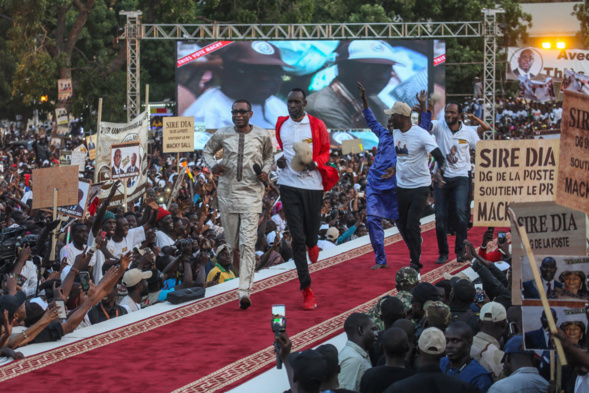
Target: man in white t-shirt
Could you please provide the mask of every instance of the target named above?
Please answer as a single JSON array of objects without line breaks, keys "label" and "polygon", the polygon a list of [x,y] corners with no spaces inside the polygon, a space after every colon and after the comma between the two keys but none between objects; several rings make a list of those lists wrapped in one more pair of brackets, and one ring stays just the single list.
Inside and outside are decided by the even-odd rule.
[{"label": "man in white t-shirt", "polygon": [[[67,260],[68,265],[72,266],[74,263],[77,256],[82,253],[88,244],[89,231],[86,225],[82,222],[77,222],[73,223],[70,230],[71,231],[72,241],[66,247],[62,247],[60,251],[60,261]],[[89,266],[94,266],[96,262],[96,254],[94,254],[90,261]]]},{"label": "man in white t-shirt", "polygon": [[286,230],[287,224],[284,213],[282,202],[277,202],[274,208],[274,214],[271,218],[276,224],[277,229],[281,234]]},{"label": "man in white t-shirt", "polygon": [[123,298],[120,303],[120,306],[125,307],[129,313],[137,311],[141,309],[141,302],[143,297],[149,295],[147,279],[152,278],[152,271],[147,271],[143,272],[138,269],[131,269],[126,271],[123,277],[122,282],[128,291],[128,295]]},{"label": "man in white t-shirt", "polygon": [[388,123],[389,130],[392,130],[397,158],[396,170],[397,190],[397,198],[399,213],[399,218],[397,222],[397,226],[410,252],[410,266],[419,272],[423,266],[420,261],[421,251],[421,240],[420,220],[428,198],[432,178],[428,166],[429,153],[431,154],[439,165],[435,176],[439,179],[445,166],[445,160],[433,137],[421,127],[413,126],[411,122],[411,109],[407,104],[397,101],[391,109],[384,112],[390,116]]},{"label": "man in white t-shirt", "polygon": [[[439,251],[439,257],[435,263],[444,264],[449,260],[449,251],[447,239],[448,229],[447,221],[455,218],[456,226],[456,232],[455,251],[458,262],[465,262],[464,251],[464,242],[467,238],[467,233],[470,216],[469,196],[470,184],[469,172],[471,168],[470,151],[475,149],[476,144],[480,139],[478,134],[491,129],[489,126],[480,119],[471,114],[467,115],[469,121],[478,123],[478,127],[465,125],[460,119],[463,114],[461,105],[456,102],[449,102],[446,106],[444,120],[436,120],[432,121],[431,133],[435,136],[436,141],[442,153],[446,159],[446,168],[443,179],[445,184],[441,188],[438,182],[434,182],[434,191],[436,226],[436,232]],[[454,211],[455,217],[449,217],[449,204],[454,204]]]},{"label": "man in white t-shirt", "polygon": [[[308,269],[307,252],[312,263],[318,262],[319,248],[317,244],[321,218],[321,209],[323,200],[324,182],[330,178],[325,166],[330,156],[330,145],[327,130],[323,121],[306,113],[304,108],[307,104],[306,95],[302,89],[296,88],[289,92],[287,99],[289,117],[280,117],[276,125],[276,133],[277,141],[285,154],[277,161],[277,166],[281,169],[278,182],[286,219],[292,235],[293,258],[295,263],[303,297],[303,310],[312,310],[318,306],[311,288],[311,279]],[[295,150],[295,144],[299,151],[311,150],[312,157],[307,164],[303,164]]]},{"label": "man in white t-shirt", "polygon": [[106,248],[115,258],[119,258],[124,254],[130,251],[145,240],[145,232],[150,229],[155,222],[156,215],[155,213],[160,207],[150,198],[147,203],[150,208],[151,216],[145,224],[136,228],[129,229],[129,224],[127,220],[124,216],[118,216],[116,219],[116,227],[113,237],[106,242]]},{"label": "man in white t-shirt", "polygon": [[174,230],[174,223],[170,212],[163,208],[159,207],[157,216],[156,221],[158,229],[156,232],[156,246],[160,249],[167,246],[172,246],[176,240],[176,236]]}]

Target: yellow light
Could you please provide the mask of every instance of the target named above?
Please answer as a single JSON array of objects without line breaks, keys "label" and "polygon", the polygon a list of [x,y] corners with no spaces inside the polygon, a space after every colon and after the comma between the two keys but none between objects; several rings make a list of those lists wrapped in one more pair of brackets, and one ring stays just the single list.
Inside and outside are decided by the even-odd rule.
[{"label": "yellow light", "polygon": [[557,42],[556,46],[557,46],[558,49],[565,49],[566,45],[565,42]]},{"label": "yellow light", "polygon": [[43,95],[40,100],[42,101],[40,102],[46,102],[48,101],[48,97],[47,95]]},{"label": "yellow light", "polygon": [[551,47],[551,43],[549,42],[544,42],[543,44],[542,42],[542,47],[545,49],[550,49]]}]

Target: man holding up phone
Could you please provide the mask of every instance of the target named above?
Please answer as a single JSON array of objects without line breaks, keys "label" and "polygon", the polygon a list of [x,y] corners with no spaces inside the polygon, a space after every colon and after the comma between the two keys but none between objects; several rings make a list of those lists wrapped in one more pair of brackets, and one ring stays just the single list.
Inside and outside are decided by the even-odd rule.
[{"label": "man holding up phone", "polygon": [[[240,308],[246,310],[251,304],[250,293],[253,286],[256,261],[255,252],[259,214],[262,213],[262,200],[265,188],[264,183],[268,181],[268,175],[273,163],[273,153],[272,142],[268,131],[249,123],[253,115],[250,102],[243,99],[234,102],[231,109],[234,126],[221,127],[209,140],[203,149],[203,157],[207,167],[212,168],[212,173],[219,176],[217,196],[227,247],[230,255],[239,247],[240,263],[238,295]],[[223,149],[223,159],[219,164],[214,155]],[[257,176],[253,165],[261,166],[261,173]]]}]

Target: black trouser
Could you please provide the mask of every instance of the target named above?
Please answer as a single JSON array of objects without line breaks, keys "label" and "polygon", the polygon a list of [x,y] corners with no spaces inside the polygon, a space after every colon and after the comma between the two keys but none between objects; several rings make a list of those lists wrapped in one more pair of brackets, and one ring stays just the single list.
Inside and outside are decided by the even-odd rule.
[{"label": "black trouser", "polygon": [[321,211],[323,195],[323,190],[310,190],[284,186],[280,186],[280,194],[286,219],[292,238],[293,257],[297,270],[301,290],[308,288],[311,284],[311,279],[309,274],[308,267],[306,247],[313,248],[317,243],[318,239],[318,235],[321,219]]},{"label": "black trouser", "polygon": [[397,222],[397,226],[410,252],[411,266],[421,269],[423,266],[420,261],[421,249],[421,238],[420,219],[425,208],[430,190],[429,186],[412,189],[406,189],[397,186],[396,190],[397,194],[397,200],[399,212],[399,218]]}]

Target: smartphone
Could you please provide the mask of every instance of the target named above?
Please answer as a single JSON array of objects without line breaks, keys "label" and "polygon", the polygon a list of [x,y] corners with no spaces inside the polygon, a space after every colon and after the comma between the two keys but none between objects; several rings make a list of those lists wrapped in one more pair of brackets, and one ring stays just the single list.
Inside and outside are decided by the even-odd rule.
[{"label": "smartphone", "polygon": [[90,280],[88,271],[81,271],[79,274],[80,282],[82,286],[83,291],[86,292],[89,290],[89,280]]},{"label": "smartphone", "polygon": [[55,300],[56,306],[58,309],[58,318],[63,319],[67,319],[67,315],[64,301],[60,299],[56,299],[58,300]]},{"label": "smartphone", "polygon": [[476,292],[475,301],[477,303],[481,303],[484,301],[484,297],[483,284],[475,284],[474,283]]},{"label": "smartphone", "polygon": [[15,275],[16,281],[18,286],[21,287],[23,286],[27,279],[28,278],[24,276],[19,274],[17,274]]},{"label": "smartphone", "polygon": [[286,328],[285,305],[283,304],[278,304],[276,305],[272,305],[272,327],[274,331],[278,330],[283,332]]},{"label": "smartphone", "polygon": [[502,231],[498,232],[498,243],[501,244],[505,243],[506,239],[506,232]]},{"label": "smartphone", "polygon": [[217,272],[213,279],[213,281],[218,280],[220,278],[221,272]]},{"label": "smartphone", "polygon": [[509,334],[512,336],[517,334],[517,329],[516,322],[513,322],[513,321],[509,323]]}]

